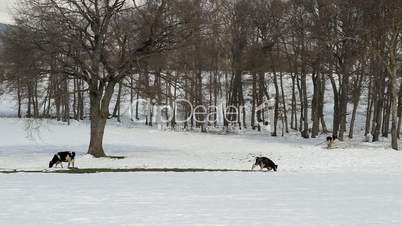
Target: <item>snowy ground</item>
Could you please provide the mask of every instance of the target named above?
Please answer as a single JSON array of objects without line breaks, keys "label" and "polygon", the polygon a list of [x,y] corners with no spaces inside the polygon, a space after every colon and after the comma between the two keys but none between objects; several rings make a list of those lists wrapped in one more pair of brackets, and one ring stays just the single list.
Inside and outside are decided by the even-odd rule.
[{"label": "snowy ground", "polygon": [[75,123],[69,126],[51,120],[37,121],[0,118],[0,170],[45,170],[50,159],[55,152],[64,150],[77,152],[76,167],[83,168],[196,168],[250,170],[254,154],[268,156],[279,165],[278,173],[254,172],[154,173],[149,172],[81,174],[54,174],[28,173],[0,174],[0,225],[166,225],[173,226],[182,225],[201,226],[277,225],[402,225],[402,189],[402,152],[392,151],[387,140],[375,144],[361,142],[362,137],[339,144],[337,149],[327,150],[322,142],[325,137],[305,140],[295,135],[284,137],[272,137],[267,134],[248,132],[244,134],[230,135],[205,134],[193,132],[169,132],[137,125],[109,123],[105,136],[105,148],[108,154],[127,157],[121,160],[95,159],[85,155],[89,138],[89,124],[84,122]]},{"label": "snowy ground", "polygon": [[170,226],[225,225],[229,226],[260,225],[306,225],[310,226],[335,225],[402,225],[402,199],[401,180],[393,176],[379,176],[360,174],[333,174],[323,175],[313,174],[235,173],[228,173],[107,173],[84,175],[52,174],[0,174],[0,225],[146,225]]},{"label": "snowy ground", "polygon": [[30,123],[26,120],[10,119],[1,118],[0,123],[0,170],[29,169],[39,170],[46,169],[53,154],[64,150],[77,152],[76,166],[80,168],[183,168],[250,169],[254,155],[261,155],[268,156],[278,164],[280,172],[299,173],[358,172],[380,174],[397,174],[402,173],[402,152],[393,151],[389,146],[389,141],[381,142],[376,144],[363,142],[358,138],[353,142],[338,143],[339,148],[332,150],[325,149],[325,144],[320,144],[326,137],[306,140],[296,136],[289,135],[285,137],[272,137],[266,134],[252,133],[233,135],[226,135],[206,134],[190,132],[172,132],[135,126],[124,126],[110,123],[105,134],[105,147],[107,154],[127,157],[123,160],[101,159],[95,159],[85,154],[87,149],[89,129],[88,123],[73,123],[70,127],[57,122],[45,120],[39,123],[35,121]]}]

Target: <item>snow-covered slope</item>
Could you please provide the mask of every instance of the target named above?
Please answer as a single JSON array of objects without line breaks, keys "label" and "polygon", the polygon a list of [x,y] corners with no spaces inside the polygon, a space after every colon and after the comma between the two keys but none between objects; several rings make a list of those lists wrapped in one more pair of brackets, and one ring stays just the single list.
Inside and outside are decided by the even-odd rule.
[{"label": "snow-covered slope", "polygon": [[95,159],[85,154],[89,138],[89,123],[75,123],[69,126],[49,120],[29,120],[7,119],[1,118],[0,123],[0,169],[46,169],[51,156],[58,151],[73,151],[77,152],[76,166],[82,168],[92,167],[127,168],[143,167],[148,168],[202,168],[235,169],[250,169],[252,164],[253,156],[260,155],[268,156],[279,165],[279,172],[316,172],[320,173],[337,172],[394,173],[402,173],[402,153],[389,149],[387,141],[376,143],[362,143],[358,137],[353,142],[349,141],[337,144],[338,148],[331,150],[325,149],[325,144],[320,144],[326,137],[305,140],[295,135],[283,137],[272,137],[267,134],[248,132],[246,134],[228,135],[206,134],[193,132],[180,132],[162,131],[157,129],[131,124],[130,126],[110,123],[107,125],[104,144],[107,154],[117,156],[124,156],[127,158],[119,160],[107,159]]}]

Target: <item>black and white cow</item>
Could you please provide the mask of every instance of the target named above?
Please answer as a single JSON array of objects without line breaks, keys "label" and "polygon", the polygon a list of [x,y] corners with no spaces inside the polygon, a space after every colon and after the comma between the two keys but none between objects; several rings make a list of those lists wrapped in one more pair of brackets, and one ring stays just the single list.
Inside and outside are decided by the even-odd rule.
[{"label": "black and white cow", "polygon": [[58,152],[58,153],[54,155],[52,159],[49,163],[49,168],[51,168],[54,166],[56,167],[60,164],[63,169],[62,161],[63,162],[68,162],[68,167],[69,169],[71,162],[74,169],[75,152]]},{"label": "black and white cow", "polygon": [[270,159],[266,157],[256,157],[256,160],[254,164],[253,165],[251,170],[255,170],[253,169],[257,166],[259,166],[261,170],[265,168],[269,171],[272,170],[277,171],[278,165],[277,165]]},{"label": "black and white cow", "polygon": [[337,141],[337,136],[335,135],[331,136],[329,136],[326,138],[327,144],[327,148],[330,149],[334,147],[335,143],[336,139]]}]

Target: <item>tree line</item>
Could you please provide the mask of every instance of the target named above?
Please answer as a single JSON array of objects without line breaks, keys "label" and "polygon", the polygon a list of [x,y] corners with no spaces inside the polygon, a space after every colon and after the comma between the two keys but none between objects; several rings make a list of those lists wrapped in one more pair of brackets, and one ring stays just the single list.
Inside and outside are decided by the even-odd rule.
[{"label": "tree line", "polygon": [[[114,117],[120,120],[121,103],[126,96],[132,103],[141,98],[149,98],[154,100],[153,104],[168,105],[180,98],[188,100],[194,105],[217,105],[235,106],[242,110],[221,113],[236,117],[237,121],[224,120],[224,127],[233,126],[242,129],[251,128],[256,129],[266,116],[263,111],[255,111],[266,100],[274,99],[272,135],[278,136],[278,124],[282,122],[282,135],[292,130],[299,131],[304,138],[316,137],[321,133],[333,132],[341,141],[347,136],[353,139],[357,110],[364,98],[366,108],[364,136],[371,135],[372,142],[391,134],[392,148],[397,149],[402,120],[402,91],[400,79],[400,62],[402,22],[402,0],[218,0],[146,0],[142,1],[114,0],[26,0],[20,3],[15,15],[15,22],[2,35],[1,80],[16,96],[18,106],[17,117],[54,118],[65,121],[81,120],[88,116],[91,121],[91,137],[88,153],[98,157],[105,156],[102,143],[105,126],[108,119]],[[324,113],[325,85],[330,83],[334,103],[332,128],[327,127]],[[187,128],[199,128],[205,132],[207,126],[218,126],[192,120],[181,125]],[[251,104],[250,121],[246,121],[246,111],[242,108],[249,97]],[[146,123],[152,126],[152,108],[148,108]],[[131,111],[134,118],[139,118],[138,102]],[[284,88],[284,81],[291,81],[291,91]],[[184,116],[189,115],[191,110],[183,106]],[[313,84],[312,97],[309,96],[309,83]],[[273,97],[268,90],[269,85],[273,86]],[[173,128],[177,126],[174,120],[168,124]],[[206,108],[209,113],[217,108]]]}]

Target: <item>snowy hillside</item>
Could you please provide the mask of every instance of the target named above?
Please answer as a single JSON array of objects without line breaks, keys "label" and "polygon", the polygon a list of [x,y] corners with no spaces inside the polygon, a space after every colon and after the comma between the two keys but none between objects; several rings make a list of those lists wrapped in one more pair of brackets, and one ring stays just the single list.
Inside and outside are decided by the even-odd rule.
[{"label": "snowy hillside", "polygon": [[84,154],[87,150],[89,131],[89,123],[75,123],[70,126],[50,120],[35,121],[1,118],[0,123],[0,135],[1,139],[0,154],[0,169],[5,170],[33,169],[38,170],[46,169],[51,156],[58,151],[75,151],[78,155],[75,165],[80,168],[198,168],[221,169],[236,169],[247,170],[251,168],[253,157],[259,155],[267,156],[279,164],[279,173],[324,173],[337,172],[394,173],[402,173],[402,153],[389,150],[388,142],[370,143],[364,143],[359,140],[337,143],[338,149],[327,150],[322,142],[326,137],[306,140],[294,135],[283,137],[272,137],[265,134],[249,132],[245,134],[227,135],[208,134],[193,132],[180,132],[162,131],[157,129],[131,124],[125,126],[110,122],[106,130],[104,145],[108,154],[115,156],[123,156],[127,158],[118,160],[104,158],[96,159]]},{"label": "snowy hillside", "polygon": [[[89,121],[74,122],[70,125],[52,120],[38,120],[7,118],[0,118],[0,172],[34,170],[48,172],[48,163],[53,154],[59,151],[77,151],[76,167],[83,168],[129,169],[134,168],[170,168],[227,169],[250,170],[254,156],[262,155],[269,157],[279,165],[278,172],[187,172],[183,173],[155,172],[76,174],[22,173],[0,174],[0,225],[39,225],[43,226],[66,225],[123,225],[146,226],[150,225],[171,226],[181,225],[186,226],[230,226],[303,225],[307,226],[338,225],[402,225],[402,218],[399,213],[402,206],[400,177],[402,173],[402,153],[390,149],[388,140],[375,143],[362,143],[363,137],[355,137],[352,141],[338,142],[336,149],[329,150],[324,147],[325,134],[316,139],[303,139],[297,134],[290,134],[284,137],[271,137],[268,131],[258,132],[249,131],[223,135],[192,132],[176,132],[129,122],[117,123],[112,120],[107,125],[104,143],[107,154],[115,156],[124,156],[124,159],[94,158],[86,154],[89,140]],[[2,109],[13,109],[9,104]]]}]

